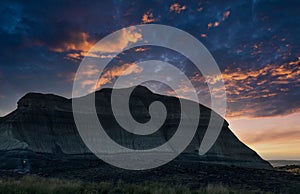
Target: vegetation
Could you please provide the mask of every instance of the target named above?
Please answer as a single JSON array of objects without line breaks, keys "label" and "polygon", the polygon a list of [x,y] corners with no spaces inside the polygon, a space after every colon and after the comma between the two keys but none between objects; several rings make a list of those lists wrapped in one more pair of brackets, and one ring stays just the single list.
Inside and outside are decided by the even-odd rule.
[{"label": "vegetation", "polygon": [[25,176],[17,179],[15,178],[4,178],[0,179],[0,193],[7,194],[53,194],[51,193],[60,194],[82,194],[80,193],[89,194],[117,194],[121,193],[128,194],[183,194],[191,194],[214,193],[218,194],[233,193],[261,193],[261,192],[238,190],[233,190],[229,189],[222,185],[208,185],[207,187],[196,190],[191,190],[185,187],[173,187],[159,183],[128,184],[121,183],[115,184],[100,182],[102,183],[89,183],[81,181],[68,180],[64,180],[55,178],[44,178],[36,176]]}]

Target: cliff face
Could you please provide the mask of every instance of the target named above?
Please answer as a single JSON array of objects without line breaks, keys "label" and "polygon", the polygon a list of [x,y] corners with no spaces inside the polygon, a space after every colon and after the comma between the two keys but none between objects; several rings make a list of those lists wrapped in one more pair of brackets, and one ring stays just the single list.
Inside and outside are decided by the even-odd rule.
[{"label": "cliff face", "polygon": [[[28,93],[18,101],[18,108],[0,120],[0,152],[5,153],[0,157],[0,161],[4,161],[11,156],[15,158],[28,158],[25,153],[36,154],[44,154],[58,158],[65,156],[79,157],[92,154],[82,141],[79,135],[74,122],[72,111],[72,100],[50,94]],[[131,96],[130,105],[132,115],[138,122],[145,122],[150,118],[148,108],[153,101],[158,100],[165,104],[168,113],[166,121],[160,129],[151,135],[143,136],[134,135],[126,131],[120,127],[113,116],[110,104],[111,90],[106,89],[96,92],[96,107],[99,119],[103,127],[111,138],[121,145],[133,149],[149,149],[160,145],[172,137],[176,130],[180,120],[180,108],[179,99],[172,97],[160,95],[153,93],[145,87],[137,87]],[[195,103],[196,106],[200,106],[201,115],[199,125],[195,137],[180,157],[184,160],[195,160],[201,162],[224,164],[255,168],[271,168],[270,164],[262,159],[256,153],[241,142],[238,139],[230,130],[225,120],[221,133],[213,147],[203,156],[199,156],[198,151],[200,144],[206,130],[211,112],[211,110]]]}]

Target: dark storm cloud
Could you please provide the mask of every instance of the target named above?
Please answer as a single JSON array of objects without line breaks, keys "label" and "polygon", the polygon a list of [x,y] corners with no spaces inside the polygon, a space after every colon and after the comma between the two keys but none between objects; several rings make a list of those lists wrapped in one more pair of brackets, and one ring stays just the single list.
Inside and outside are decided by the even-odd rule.
[{"label": "dark storm cloud", "polygon": [[[0,85],[0,114],[4,114],[13,109],[18,98],[30,91],[50,92],[70,97],[73,76],[82,58],[94,43],[106,35],[123,27],[144,23],[156,23],[170,25],[187,31],[199,39],[212,53],[219,65],[225,79],[229,100],[229,111],[231,115],[266,116],[291,113],[299,110],[299,67],[300,41],[299,37],[300,31],[300,7],[298,1],[238,1],[234,2],[230,1],[130,1],[113,0],[115,1],[4,1],[0,2]],[[189,65],[177,64],[189,75],[194,75],[193,68]],[[160,58],[164,57],[171,61],[178,61],[177,56],[173,57],[167,54],[160,54]],[[234,75],[241,79],[236,80]],[[261,75],[252,76],[256,73]]]}]

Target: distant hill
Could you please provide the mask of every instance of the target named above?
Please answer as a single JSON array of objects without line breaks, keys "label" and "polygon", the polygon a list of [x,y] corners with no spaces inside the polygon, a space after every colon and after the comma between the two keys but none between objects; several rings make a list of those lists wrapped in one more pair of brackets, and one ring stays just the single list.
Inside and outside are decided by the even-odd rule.
[{"label": "distant hill", "polygon": [[300,166],[300,160],[268,160],[274,168],[275,167],[290,165],[296,165]]}]

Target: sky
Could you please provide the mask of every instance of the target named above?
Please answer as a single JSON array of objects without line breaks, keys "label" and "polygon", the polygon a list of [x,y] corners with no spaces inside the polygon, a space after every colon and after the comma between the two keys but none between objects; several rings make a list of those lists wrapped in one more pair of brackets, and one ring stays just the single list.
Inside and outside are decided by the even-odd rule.
[{"label": "sky", "polygon": [[[227,110],[226,119],[229,123],[232,130],[238,137],[242,141],[259,153],[264,159],[300,159],[300,39],[300,3],[296,1],[264,0],[242,1],[170,1],[154,0],[140,1],[136,0],[90,1],[0,1],[0,116],[4,116],[16,108],[16,102],[28,92],[52,93],[71,98],[73,79],[81,61],[93,45],[102,38],[111,33],[129,26],[141,24],[162,24],[172,26],[188,32],[204,44],[214,57],[220,68],[226,89],[227,97]],[[194,68],[190,61],[171,50],[152,47],[141,47],[120,54],[99,80],[99,88],[109,87],[118,76],[126,69],[126,74],[138,74],[143,70],[136,64],[137,58],[157,59],[172,63],[183,71],[192,81],[194,86],[200,90],[205,82],[199,73]],[[139,32],[126,31],[120,45],[134,42],[140,38]],[[166,94],[173,94],[165,88],[153,86],[152,90]],[[188,95],[189,89],[182,85],[181,89]],[[91,68],[87,75],[98,72]]]}]

